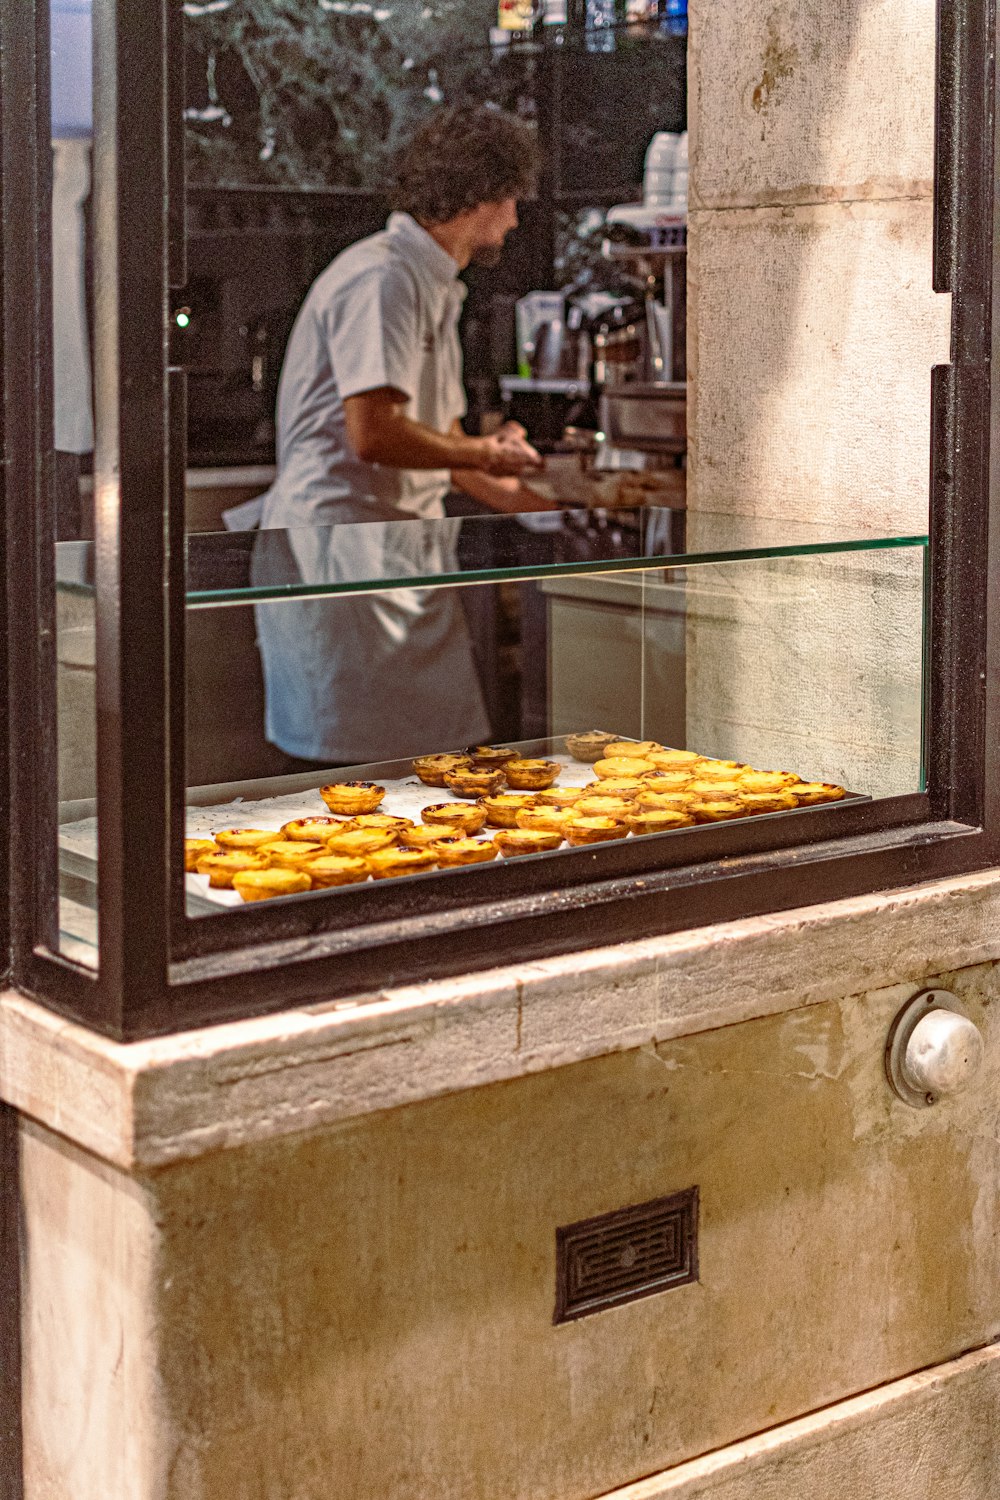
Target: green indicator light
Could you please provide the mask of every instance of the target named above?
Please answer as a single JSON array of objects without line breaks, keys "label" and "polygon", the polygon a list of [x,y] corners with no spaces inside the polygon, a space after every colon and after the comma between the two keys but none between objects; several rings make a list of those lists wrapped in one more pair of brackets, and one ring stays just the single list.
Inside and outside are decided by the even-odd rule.
[{"label": "green indicator light", "polygon": [[175,320],[177,327],[184,329],[190,325],[191,320],[189,312],[185,310],[179,310],[175,316]]}]

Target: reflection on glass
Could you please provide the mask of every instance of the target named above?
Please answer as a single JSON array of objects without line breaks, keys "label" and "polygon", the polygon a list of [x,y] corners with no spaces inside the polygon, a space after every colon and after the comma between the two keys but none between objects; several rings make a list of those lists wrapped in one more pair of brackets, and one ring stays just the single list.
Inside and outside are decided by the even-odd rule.
[{"label": "reflection on glass", "polygon": [[53,406],[54,488],[57,552],[56,640],[58,791],[61,812],[59,945],[64,955],[89,966],[96,965],[96,925],[93,907],[96,848],[96,738],[94,616],[89,550],[76,540],[90,534],[91,463],[94,441],[87,271],[92,129],[92,51],[91,0],[51,0]]}]

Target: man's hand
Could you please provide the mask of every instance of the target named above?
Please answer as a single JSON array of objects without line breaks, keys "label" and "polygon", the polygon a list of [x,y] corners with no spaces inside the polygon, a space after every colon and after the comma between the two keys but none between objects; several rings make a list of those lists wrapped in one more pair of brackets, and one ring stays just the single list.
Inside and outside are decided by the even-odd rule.
[{"label": "man's hand", "polygon": [[484,453],[482,461],[477,467],[490,476],[519,476],[527,472],[540,470],[543,466],[543,459],[527,440],[526,430],[515,422],[508,421],[489,437],[478,440]]}]

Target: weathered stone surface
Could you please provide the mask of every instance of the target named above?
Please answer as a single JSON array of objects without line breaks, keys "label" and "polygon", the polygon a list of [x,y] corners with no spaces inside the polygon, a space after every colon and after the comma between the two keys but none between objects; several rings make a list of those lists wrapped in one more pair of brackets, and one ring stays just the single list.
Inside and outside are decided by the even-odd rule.
[{"label": "weathered stone surface", "polygon": [[691,201],[695,207],[736,207],[858,199],[930,197],[933,174],[935,0],[779,0],[690,0],[689,107],[691,138]]},{"label": "weathered stone surface", "polygon": [[[29,1125],[25,1127],[27,1423],[39,1449],[27,1500],[404,1500],[583,1500],[1000,1336],[1000,1246],[994,1225],[1000,1158],[993,1103],[1000,1078],[1000,971],[991,963],[948,976],[986,1037],[988,1063],[977,1087],[926,1112],[908,1109],[890,1094],[883,1072],[884,1038],[909,984],[816,1004],[293,1136],[265,1140],[127,1178]],[[554,1328],[555,1227],[694,1185],[701,1191],[698,1283]],[[60,1425],[56,1413],[83,1388],[95,1395]],[[980,1438],[962,1456],[966,1466],[985,1448]]]},{"label": "weathered stone surface", "polygon": [[931,368],[949,359],[950,300],[931,291],[931,204],[926,201],[694,212],[690,219],[689,330],[689,507],[869,529],[901,526],[924,531],[928,515]]},{"label": "weathered stone surface", "polygon": [[983,1349],[932,1370],[918,1373],[615,1492],[605,1500],[994,1500],[1000,1463],[995,1436],[1000,1418],[1000,1349]]},{"label": "weathered stone surface", "polygon": [[218,1149],[315,1129],[366,1114],[745,1020],[802,1007],[900,981],[915,985],[940,971],[1000,957],[1000,875],[989,872],[547,960],[533,964],[399,988],[382,994],[126,1045],[110,1042],[16,994],[0,999],[0,1093],[20,1110],[119,1166],[153,1167]]}]

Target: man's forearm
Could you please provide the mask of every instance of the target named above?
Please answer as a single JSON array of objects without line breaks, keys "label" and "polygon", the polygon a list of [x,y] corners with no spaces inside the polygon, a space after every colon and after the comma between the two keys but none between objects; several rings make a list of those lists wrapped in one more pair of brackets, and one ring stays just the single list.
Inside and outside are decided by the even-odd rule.
[{"label": "man's forearm", "polygon": [[459,432],[442,433],[403,414],[384,413],[380,421],[359,437],[355,445],[363,461],[401,469],[420,470],[453,469],[478,469],[486,463],[486,451],[481,439],[471,438]]},{"label": "man's forearm", "polygon": [[517,479],[500,479],[479,471],[456,469],[451,474],[453,486],[472,498],[496,511],[516,514],[537,511],[559,509],[558,503],[541,495],[529,485]]}]

